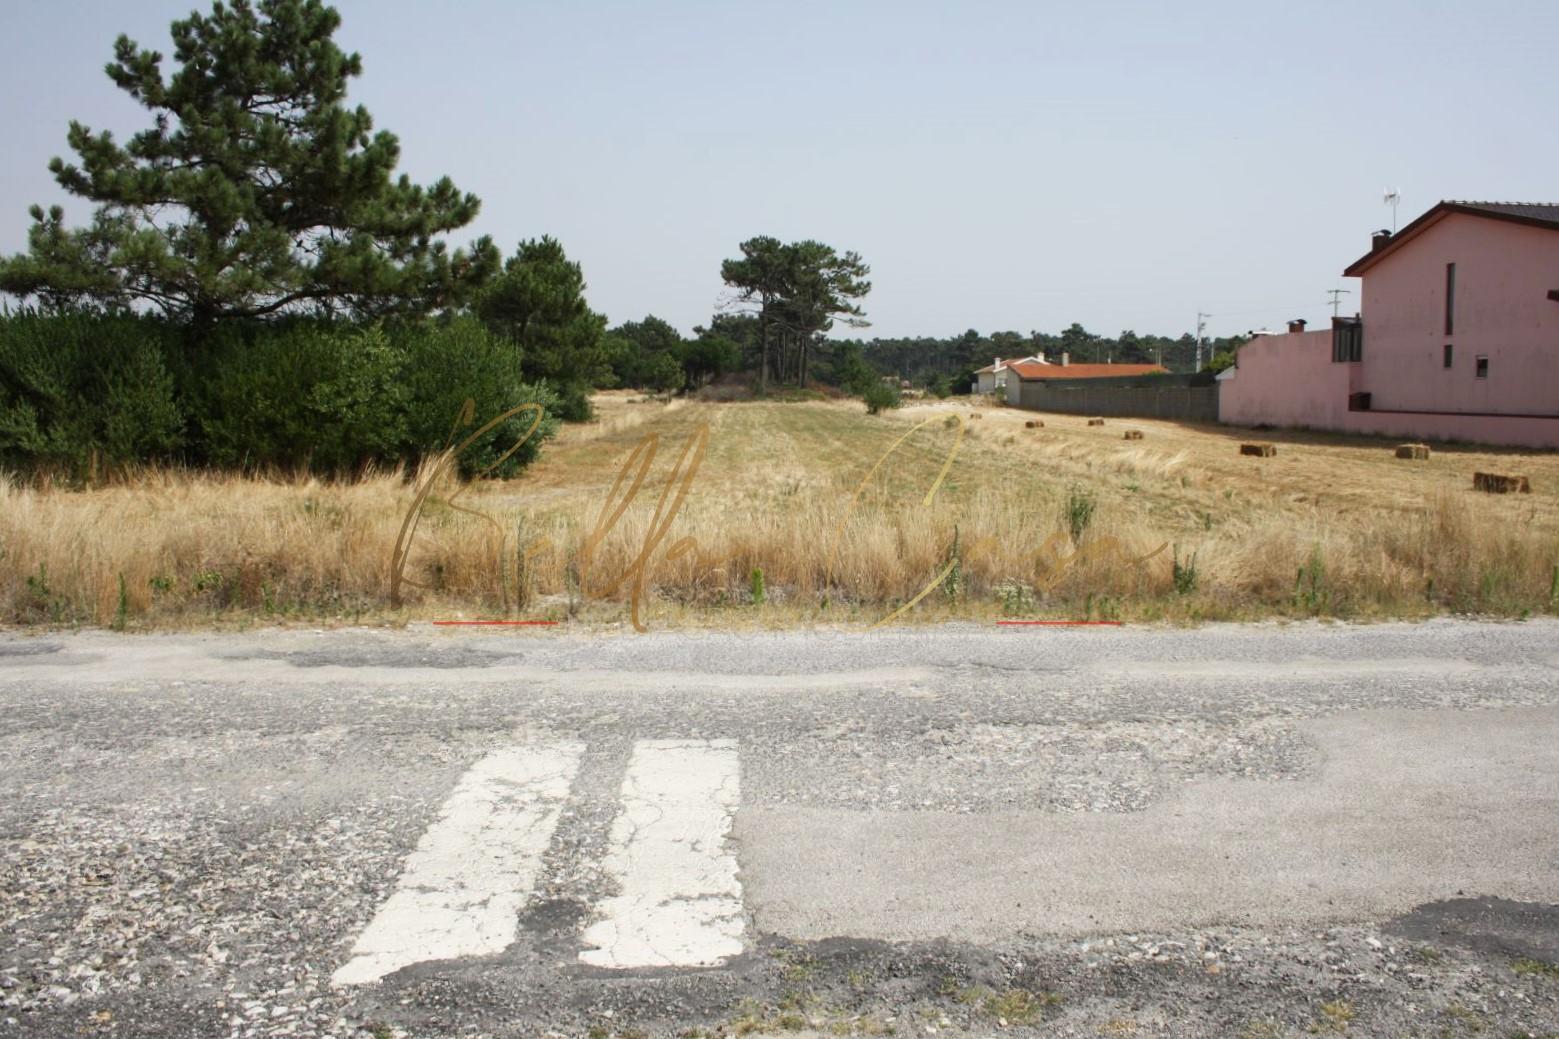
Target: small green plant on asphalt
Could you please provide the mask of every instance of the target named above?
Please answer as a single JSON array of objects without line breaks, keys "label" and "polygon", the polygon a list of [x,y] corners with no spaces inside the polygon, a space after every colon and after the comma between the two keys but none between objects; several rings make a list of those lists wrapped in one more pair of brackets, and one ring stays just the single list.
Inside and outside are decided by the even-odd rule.
[{"label": "small green plant on asphalt", "polygon": [[1559,981],[1559,963],[1548,962],[1532,958],[1518,958],[1512,962],[1512,969],[1517,975],[1539,976]]},{"label": "small green plant on asphalt", "polygon": [[1354,1007],[1348,1000],[1336,1000],[1320,1003],[1318,1016],[1308,1029],[1313,1033],[1332,1033],[1337,1034],[1345,1032],[1354,1016]]},{"label": "small green plant on asphalt", "polygon": [[984,998],[981,1008],[985,1014],[1008,1024],[1031,1024],[1038,1020],[1044,1007],[1061,1003],[1061,997],[1053,993],[1045,992],[1037,994],[1023,988],[1013,988],[999,994],[993,993]]},{"label": "small green plant on asphalt", "polygon": [[1238,1039],[1282,1039],[1287,1033],[1277,1022],[1270,1019],[1263,1019],[1247,1022],[1238,1034]]}]

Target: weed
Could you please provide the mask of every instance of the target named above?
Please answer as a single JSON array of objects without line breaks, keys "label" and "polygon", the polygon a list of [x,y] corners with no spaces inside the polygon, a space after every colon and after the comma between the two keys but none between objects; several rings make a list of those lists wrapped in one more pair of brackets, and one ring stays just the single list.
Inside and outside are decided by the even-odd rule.
[{"label": "weed", "polygon": [[1456,1020],[1467,1029],[1474,1032],[1481,1032],[1487,1027],[1487,1021],[1482,1015],[1458,1003],[1453,1002],[1445,1008],[1445,1014]]},{"label": "weed", "polygon": [[1330,605],[1330,593],[1326,590],[1324,567],[1319,546],[1316,546],[1305,564],[1298,569],[1295,586],[1294,601],[1297,608],[1314,615],[1322,613]]},{"label": "weed", "polygon": [[1268,1018],[1247,1022],[1238,1034],[1238,1039],[1283,1039],[1286,1031],[1275,1021]]},{"label": "weed", "polygon": [[1519,975],[1539,976],[1559,980],[1559,963],[1549,962],[1531,958],[1519,958],[1512,962],[1512,970]]},{"label": "weed", "polygon": [[996,596],[1002,604],[1003,614],[1007,616],[1023,615],[1031,612],[1037,606],[1037,599],[1032,588],[1027,585],[1014,581],[1008,581],[997,586],[994,590]]},{"label": "weed", "polygon": [[1197,589],[1198,573],[1196,562],[1197,555],[1194,551],[1183,562],[1178,555],[1178,545],[1172,551],[1172,577],[1175,590],[1179,595],[1189,595]]},{"label": "weed", "polygon": [[987,996],[981,1005],[983,1012],[989,1016],[1011,1024],[1029,1024],[1037,1021],[1044,1007],[1061,1003],[1061,996],[1047,992],[1037,994],[1021,988],[1014,988],[1000,994],[993,993]]},{"label": "weed", "polygon": [[118,575],[118,593],[116,610],[113,625],[113,630],[124,631],[127,624],[129,608],[129,603],[125,578],[122,571]]},{"label": "weed", "polygon": [[755,566],[750,572],[750,590],[752,605],[762,605],[765,601],[765,580],[763,570]]},{"label": "weed", "polygon": [[965,591],[965,581],[960,550],[959,529],[955,524],[952,542],[947,554],[942,561],[946,574],[942,581],[942,592],[948,600],[955,603],[962,599]]},{"label": "weed", "polygon": [[1068,490],[1068,494],[1063,510],[1063,517],[1074,544],[1078,544],[1091,523],[1096,509],[1096,498],[1092,493],[1076,485],[1072,485]]},{"label": "weed", "polygon": [[1309,1027],[1309,1031],[1313,1033],[1331,1032],[1339,1034],[1345,1032],[1354,1015],[1353,1005],[1349,1001],[1341,999],[1322,1003],[1319,1008],[1320,1014]]}]

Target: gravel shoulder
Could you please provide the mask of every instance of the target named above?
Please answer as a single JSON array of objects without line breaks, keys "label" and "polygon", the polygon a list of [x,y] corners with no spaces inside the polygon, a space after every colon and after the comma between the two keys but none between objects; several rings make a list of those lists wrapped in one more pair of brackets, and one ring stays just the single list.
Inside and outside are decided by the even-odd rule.
[{"label": "gravel shoulder", "polygon": [[[1559,1035],[1559,676],[1559,623],[1361,626],[1306,625],[999,633],[970,626],[869,633],[454,636],[432,631],[265,632],[245,635],[0,637],[0,1036],[443,1036],[755,1034],[982,1035],[1011,1030],[1077,1036]],[[414,965],[373,986],[340,991],[328,982],[470,764],[503,746],[562,739],[588,746],[514,943],[500,955]],[[603,863],[631,747],[642,739],[735,740],[742,787],[734,832],[747,912],[747,951],[720,968],[610,971],[579,964],[580,936],[613,883]]]}]

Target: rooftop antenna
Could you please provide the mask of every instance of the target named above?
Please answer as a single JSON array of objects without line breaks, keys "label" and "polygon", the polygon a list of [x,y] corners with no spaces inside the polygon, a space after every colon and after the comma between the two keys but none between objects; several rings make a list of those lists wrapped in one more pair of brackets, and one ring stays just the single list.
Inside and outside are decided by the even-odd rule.
[{"label": "rooftop antenna", "polygon": [[1338,288],[1325,291],[1332,297],[1331,301],[1334,309],[1334,319],[1339,315],[1340,303],[1340,296],[1344,294],[1351,294],[1351,290]]},{"label": "rooftop antenna", "polygon": [[1400,194],[1398,189],[1389,187],[1383,190],[1383,201],[1392,208],[1393,215],[1392,228],[1392,234],[1395,235],[1397,228],[1397,209],[1400,198]]}]

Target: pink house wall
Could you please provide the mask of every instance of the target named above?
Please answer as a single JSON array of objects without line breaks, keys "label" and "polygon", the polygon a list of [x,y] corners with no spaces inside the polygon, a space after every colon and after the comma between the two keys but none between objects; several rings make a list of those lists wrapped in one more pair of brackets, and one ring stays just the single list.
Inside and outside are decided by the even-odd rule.
[{"label": "pink house wall", "polygon": [[1347,411],[1348,365],[1331,363],[1331,334],[1330,330],[1255,337],[1239,350],[1236,375],[1219,385],[1219,420],[1231,424],[1336,429]]},{"label": "pink house wall", "polygon": [[[1559,289],[1559,231],[1451,212],[1364,273],[1362,291],[1364,334],[1363,388],[1372,392],[1372,408],[1552,415],[1559,419],[1559,303],[1546,298],[1548,290]],[[1453,333],[1444,334],[1447,262],[1456,264]],[[1488,378],[1475,378],[1474,359],[1479,353],[1489,357]],[[1443,368],[1443,347],[1453,345],[1453,367]]]},{"label": "pink house wall", "polygon": [[[1364,272],[1362,289],[1364,336],[1360,363],[1332,363],[1330,330],[1255,338],[1240,351],[1236,375],[1220,385],[1220,421],[1242,425],[1267,424],[1411,437],[1559,448],[1559,304],[1546,296],[1559,286],[1559,231],[1452,212],[1433,223]],[[1446,263],[1456,263],[1453,332],[1445,335]],[[1349,392],[1370,392],[1371,411],[1347,411]],[[1487,378],[1475,377],[1475,358],[1482,354],[1489,359]],[[1453,345],[1452,367],[1443,367],[1445,344]]]}]

